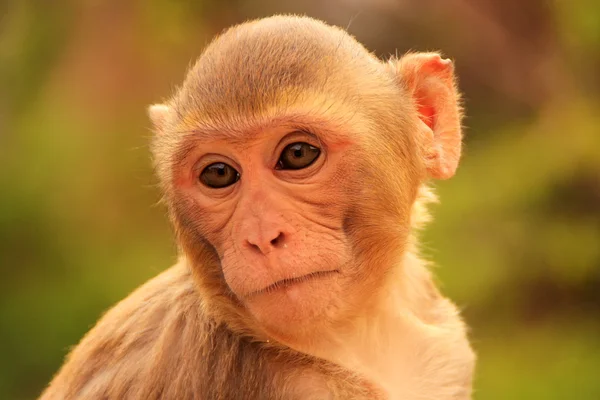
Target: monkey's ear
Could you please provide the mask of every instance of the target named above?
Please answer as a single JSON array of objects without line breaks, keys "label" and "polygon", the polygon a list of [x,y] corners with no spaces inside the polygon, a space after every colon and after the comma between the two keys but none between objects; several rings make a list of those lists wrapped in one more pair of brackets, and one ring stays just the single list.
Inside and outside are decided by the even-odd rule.
[{"label": "monkey's ear", "polygon": [[397,60],[391,61],[397,77],[403,84],[414,100],[417,110],[423,137],[421,139],[424,151],[428,173],[431,177],[439,179],[447,179],[453,176],[457,168],[461,152],[461,125],[462,111],[460,105],[460,95],[457,89],[453,65],[450,59],[443,59],[438,53],[410,53]]},{"label": "monkey's ear", "polygon": [[154,126],[155,131],[158,133],[162,132],[164,129],[166,124],[167,118],[170,112],[169,106],[162,104],[156,104],[148,107],[148,114],[151,121]]}]

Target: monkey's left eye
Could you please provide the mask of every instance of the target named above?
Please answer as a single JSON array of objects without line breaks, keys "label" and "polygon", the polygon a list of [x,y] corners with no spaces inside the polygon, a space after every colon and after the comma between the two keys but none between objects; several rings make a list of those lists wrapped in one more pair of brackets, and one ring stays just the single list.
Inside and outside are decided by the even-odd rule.
[{"label": "monkey's left eye", "polygon": [[284,149],[281,154],[275,169],[286,170],[296,170],[305,168],[311,165],[320,155],[320,149],[305,142],[298,142],[287,145]]},{"label": "monkey's left eye", "polygon": [[231,185],[239,180],[240,175],[237,170],[225,163],[218,162],[209,165],[200,173],[199,179],[204,185],[213,188],[223,188]]}]

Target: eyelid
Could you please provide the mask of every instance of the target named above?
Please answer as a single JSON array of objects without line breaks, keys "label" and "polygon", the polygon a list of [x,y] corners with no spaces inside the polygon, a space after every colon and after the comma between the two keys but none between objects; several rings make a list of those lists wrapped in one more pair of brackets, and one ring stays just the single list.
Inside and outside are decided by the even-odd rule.
[{"label": "eyelid", "polygon": [[317,147],[321,147],[321,142],[318,137],[314,134],[308,131],[304,130],[295,130],[287,134],[282,137],[276,147],[278,148],[280,147],[284,147],[295,142],[305,142]]},{"label": "eyelid", "polygon": [[228,165],[238,172],[238,174],[242,175],[242,170],[239,164],[229,157],[225,156],[221,154],[212,153],[208,153],[201,156],[194,164],[192,170],[195,176],[199,174],[207,167],[213,164],[218,163],[223,163]]}]

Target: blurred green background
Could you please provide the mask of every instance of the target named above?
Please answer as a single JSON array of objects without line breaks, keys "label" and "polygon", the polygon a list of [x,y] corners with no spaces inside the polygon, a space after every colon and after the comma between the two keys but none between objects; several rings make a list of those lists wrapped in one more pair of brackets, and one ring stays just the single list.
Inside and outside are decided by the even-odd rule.
[{"label": "blurred green background", "polygon": [[183,78],[186,69],[214,34],[235,22],[276,13],[304,13],[346,28],[378,56],[386,57],[399,51],[440,49],[455,60],[467,111],[466,150],[457,177],[437,184],[442,203],[434,208],[435,221],[424,234],[426,253],[440,266],[435,269],[444,291],[463,308],[479,358],[476,386],[476,399],[600,399],[600,1],[387,0],[131,1],[0,1],[0,391],[0,399],[34,399],[60,365],[66,353],[108,307],[175,261],[175,248],[163,208],[155,204],[159,197],[149,160],[148,141],[150,134],[145,105],[163,100]]}]

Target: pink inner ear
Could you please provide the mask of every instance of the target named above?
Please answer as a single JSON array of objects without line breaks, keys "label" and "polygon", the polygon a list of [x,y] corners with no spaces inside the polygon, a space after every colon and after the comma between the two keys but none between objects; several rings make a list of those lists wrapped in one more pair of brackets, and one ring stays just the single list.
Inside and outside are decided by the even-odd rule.
[{"label": "pink inner ear", "polygon": [[[439,102],[438,98],[431,98],[431,87],[429,87],[423,82],[420,83],[424,86],[420,89],[417,88],[415,95],[417,102],[417,110],[420,118],[430,129],[434,130],[437,114],[436,116],[435,105]],[[452,88],[452,73],[452,62],[448,59],[443,59],[437,54],[425,61],[421,67],[421,74],[424,74],[438,77]]]},{"label": "pink inner ear", "polygon": [[429,128],[433,130],[434,129],[435,121],[435,110],[433,106],[429,105],[419,105],[418,108],[419,117]]},{"label": "pink inner ear", "polygon": [[461,129],[460,124],[461,114],[458,102],[458,95],[454,80],[453,66],[450,60],[442,59],[439,54],[433,53],[406,54],[399,62],[399,70],[406,85],[415,100],[418,117],[430,131],[423,135],[424,139],[425,156],[429,175],[434,178],[447,179],[454,174],[460,157],[461,147]]}]

